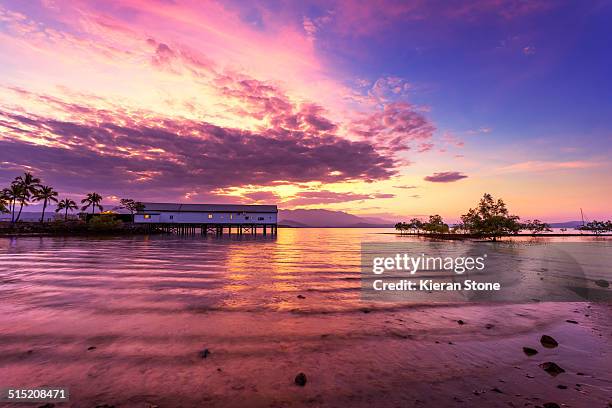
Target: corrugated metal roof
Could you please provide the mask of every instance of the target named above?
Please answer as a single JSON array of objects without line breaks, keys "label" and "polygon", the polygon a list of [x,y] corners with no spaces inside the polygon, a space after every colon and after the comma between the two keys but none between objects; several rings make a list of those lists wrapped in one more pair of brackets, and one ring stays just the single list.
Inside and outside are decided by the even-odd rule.
[{"label": "corrugated metal roof", "polygon": [[278,212],[276,205],[249,205],[227,204],[189,204],[167,203],[156,203],[144,202],[145,212],[152,211],[183,212],[250,212],[273,213]]}]

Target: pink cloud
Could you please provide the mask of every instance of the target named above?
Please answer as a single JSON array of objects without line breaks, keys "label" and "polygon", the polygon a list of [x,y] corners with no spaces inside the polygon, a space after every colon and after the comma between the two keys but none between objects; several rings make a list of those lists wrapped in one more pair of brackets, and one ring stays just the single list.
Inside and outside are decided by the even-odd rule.
[{"label": "pink cloud", "polygon": [[502,172],[536,172],[558,170],[573,170],[584,169],[602,166],[603,163],[587,161],[525,161],[502,167],[498,170]]},{"label": "pink cloud", "polygon": [[442,172],[434,173],[433,175],[424,177],[425,181],[433,182],[442,183],[454,182],[468,177],[468,176],[456,171],[450,171],[446,172]]},{"label": "pink cloud", "polygon": [[[146,112],[99,110],[95,108],[67,103],[56,98],[19,91],[26,97],[49,101],[60,115],[72,119],[64,120],[39,115],[14,113],[0,109],[0,127],[3,131],[0,148],[7,157],[13,157],[16,166],[24,168],[35,166],[43,170],[45,179],[71,190],[86,189],[95,184],[98,188],[122,192],[129,191],[152,196],[156,191],[174,191],[211,190],[250,185],[269,185],[281,183],[321,182],[328,183],[352,180],[383,180],[395,174],[395,161],[391,156],[380,153],[370,143],[350,141],[336,135],[317,109],[312,107],[305,109],[302,129],[288,130],[279,125],[256,131],[250,131],[218,126],[202,121],[165,117]],[[14,177],[14,172],[1,169],[0,180],[6,181]]]},{"label": "pink cloud", "polygon": [[410,143],[417,141],[425,141],[431,139],[435,130],[434,125],[411,105],[405,102],[393,102],[383,104],[381,109],[369,114],[366,114],[361,118],[352,122],[350,126],[350,132],[366,140],[374,141],[380,146],[394,151],[410,149]]},{"label": "pink cloud", "polygon": [[432,143],[422,143],[418,145],[418,148],[417,152],[420,153],[428,152],[434,148],[434,144]]},{"label": "pink cloud", "polygon": [[444,133],[441,139],[443,143],[447,146],[452,147],[456,147],[460,148],[464,147],[465,143],[457,137],[457,136],[450,132],[444,132]]}]

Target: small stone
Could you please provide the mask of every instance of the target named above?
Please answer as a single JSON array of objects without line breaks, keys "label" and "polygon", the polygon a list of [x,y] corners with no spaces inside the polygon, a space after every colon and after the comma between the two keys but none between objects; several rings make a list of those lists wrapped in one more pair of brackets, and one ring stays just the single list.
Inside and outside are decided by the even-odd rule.
[{"label": "small stone", "polygon": [[560,384],[556,386],[558,387],[557,388],[561,389],[565,389],[569,388],[565,385]]},{"label": "small stone", "polygon": [[558,346],[558,342],[553,338],[552,337],[547,335],[543,335],[540,340],[540,341],[542,345],[543,346],[547,348],[554,348]]},{"label": "small stone", "polygon": [[609,287],[609,282],[603,279],[599,279],[601,280],[596,280],[595,283],[598,286],[606,288]]},{"label": "small stone", "polygon": [[549,403],[544,403],[543,406],[545,408],[560,408],[560,407],[557,403],[551,402],[547,402]]},{"label": "small stone", "polygon": [[495,325],[488,323],[490,324],[486,324],[485,327],[487,330],[491,329],[496,326],[493,326]]},{"label": "small stone", "polygon": [[541,364],[540,363],[540,367],[553,377],[565,372],[565,370],[553,362],[546,362]]},{"label": "small stone", "polygon": [[304,296],[300,294],[301,295],[297,295],[297,298],[300,299],[305,299],[305,296]]},{"label": "small stone", "polygon": [[86,349],[89,351],[94,350],[98,347],[92,346],[91,346]]},{"label": "small stone", "polygon": [[51,403],[47,403],[38,407],[39,408],[54,408],[55,406],[55,404]]},{"label": "small stone", "polygon": [[466,323],[462,320],[457,320],[457,322],[459,325],[463,325]]},{"label": "small stone", "polygon": [[538,352],[538,351],[532,348],[528,347],[523,347],[523,352],[528,356],[532,356],[537,354]]},{"label": "small stone", "polygon": [[501,393],[503,393],[499,388],[495,387],[491,389],[492,392]]},{"label": "small stone", "polygon": [[203,359],[207,358],[211,353],[209,350],[210,349],[205,349],[199,352],[199,356]]},{"label": "small stone", "polygon": [[296,385],[301,386],[305,386],[307,382],[307,378],[305,374],[301,372],[296,376],[294,381]]},{"label": "small stone", "polygon": [[372,311],[368,309],[362,309],[361,311],[364,313],[369,313]]},{"label": "small stone", "polygon": [[574,324],[578,324],[578,322],[574,320],[568,320],[570,319],[566,320],[566,322]]}]

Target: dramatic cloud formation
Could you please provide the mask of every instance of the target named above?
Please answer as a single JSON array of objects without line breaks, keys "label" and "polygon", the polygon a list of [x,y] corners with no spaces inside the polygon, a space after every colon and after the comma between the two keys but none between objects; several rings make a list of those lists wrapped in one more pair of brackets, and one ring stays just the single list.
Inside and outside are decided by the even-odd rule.
[{"label": "dramatic cloud formation", "polygon": [[447,172],[442,172],[434,173],[433,175],[424,177],[425,181],[433,182],[442,183],[454,182],[468,177],[468,176],[456,171],[451,171]]},{"label": "dramatic cloud formation", "polygon": [[319,135],[320,128],[331,129],[326,124],[317,122],[315,112],[304,115],[307,130],[315,128],[313,132],[286,129],[279,127],[256,132],[220,127],[209,123],[148,116],[144,113],[124,117],[118,112],[101,112],[82,106],[70,106],[70,110],[80,112],[81,121],[64,121],[36,116],[0,112],[0,126],[8,132],[0,138],[0,147],[5,155],[20,165],[44,169],[45,177],[51,182],[71,180],[73,188],[83,188],[94,183],[98,188],[133,193],[153,192],[157,189],[213,190],[248,185],[264,185],[274,182],[290,183],[312,181],[330,183],[352,180],[370,180],[385,179],[394,174],[394,161],[391,157],[380,154],[367,142],[354,142],[327,133]]},{"label": "dramatic cloud formation", "polygon": [[[41,61],[52,71],[74,71],[73,63],[89,67],[71,78],[58,77],[52,90],[35,80],[29,84],[0,86],[0,145],[12,164],[0,171],[5,182],[15,176],[15,170],[34,169],[49,182],[67,191],[83,191],[91,186],[114,195],[136,194],[148,199],[163,198],[212,199],[219,197],[256,201],[284,199],[276,191],[250,192],[255,186],[275,188],[284,184],[308,183],[339,184],[350,181],[372,182],[391,178],[407,160],[396,156],[399,151],[409,149],[412,142],[425,143],[432,135],[435,127],[411,104],[394,100],[405,97],[410,85],[399,77],[381,77],[365,92],[364,99],[351,101],[352,114],[325,95],[350,93],[342,85],[324,78],[318,71],[318,62],[309,44],[291,50],[271,36],[240,25],[231,11],[219,5],[193,10],[173,4],[144,5],[135,0],[125,2],[121,11],[101,12],[92,3],[83,3],[81,8],[71,8],[61,2],[47,10],[49,19],[37,22],[33,16],[0,8],[0,13],[18,56]],[[325,190],[318,196],[307,190],[304,196],[288,194],[288,205],[382,198],[378,194],[350,195]],[[236,23],[235,42],[218,35],[224,29],[210,15],[213,8],[219,17]],[[268,60],[259,55],[248,72],[239,64],[265,43]],[[282,81],[271,79],[280,77],[269,63],[276,55],[278,67],[287,69]],[[327,18],[303,22],[313,33]],[[203,47],[191,40],[193,36],[207,38]],[[210,30],[204,29],[193,17],[208,21]],[[47,55],[54,52],[63,54],[63,59],[49,59]],[[288,27],[277,27],[281,32],[290,33]],[[207,42],[220,45],[214,51]],[[311,78],[318,86],[308,88]],[[136,14],[126,17],[127,9]],[[234,53],[219,53],[222,48]],[[173,29],[180,21],[180,30]]]}]

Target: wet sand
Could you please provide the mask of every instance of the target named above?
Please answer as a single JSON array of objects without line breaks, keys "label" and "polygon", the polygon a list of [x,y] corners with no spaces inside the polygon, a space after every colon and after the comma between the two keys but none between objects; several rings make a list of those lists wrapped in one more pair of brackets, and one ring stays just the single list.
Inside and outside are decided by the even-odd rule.
[{"label": "wet sand", "polygon": [[[357,253],[344,236],[330,238],[321,253],[351,253],[348,257],[327,259],[325,263],[306,248],[322,236],[303,237],[303,253],[288,248],[296,243],[288,237],[266,243],[240,243],[228,252],[226,246],[214,244],[205,251],[193,252],[204,243],[123,241],[124,248],[138,248],[131,256],[105,255],[103,249],[114,248],[116,241],[80,242],[47,238],[5,243],[0,261],[0,384],[10,386],[69,386],[72,400],[55,406],[90,407],[105,404],[117,407],[305,407],[404,407],[541,406],[551,402],[570,407],[607,407],[612,400],[612,306],[608,304],[568,303],[453,305],[431,305],[368,303],[359,300],[359,280],[353,266]],[[550,360],[566,370],[554,378],[538,365]],[[544,348],[539,341],[545,333],[559,342],[557,348]],[[302,371],[308,377],[305,387],[296,386],[293,378]],[[536,349],[538,354],[528,357],[523,351],[524,346]],[[160,255],[159,249],[175,248],[173,255]],[[266,253],[267,265],[252,255]],[[199,353],[206,348],[210,353],[203,359]],[[6,406],[41,406],[21,403]]]}]

